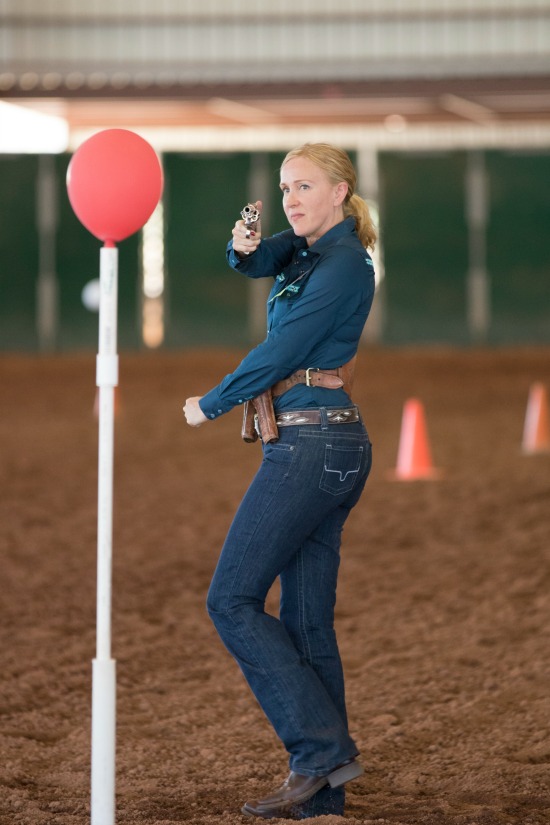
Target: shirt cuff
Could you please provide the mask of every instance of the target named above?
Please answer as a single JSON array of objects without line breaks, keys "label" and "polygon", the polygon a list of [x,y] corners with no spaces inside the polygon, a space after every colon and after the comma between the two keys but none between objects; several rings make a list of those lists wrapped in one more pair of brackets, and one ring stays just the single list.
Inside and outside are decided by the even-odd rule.
[{"label": "shirt cuff", "polygon": [[243,258],[240,258],[234,250],[232,246],[229,246],[227,256],[228,262],[234,269],[238,264],[242,263]]},{"label": "shirt cuff", "polygon": [[201,398],[199,402],[199,406],[204,414],[208,419],[213,420],[225,413],[229,411],[232,407],[223,404],[220,399],[218,388],[216,387]]},{"label": "shirt cuff", "polygon": [[251,261],[253,256],[241,256],[233,250],[232,242],[229,242],[226,253],[227,261],[232,268],[238,270],[242,270],[246,273],[248,267],[249,261]]}]

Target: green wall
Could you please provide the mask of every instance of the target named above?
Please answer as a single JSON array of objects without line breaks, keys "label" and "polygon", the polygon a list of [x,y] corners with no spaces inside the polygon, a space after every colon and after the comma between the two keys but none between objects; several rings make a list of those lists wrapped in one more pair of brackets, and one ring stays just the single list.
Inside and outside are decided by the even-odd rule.
[{"label": "green wall", "polygon": [[242,343],[246,332],[246,281],[226,266],[224,254],[231,228],[246,200],[249,157],[243,154],[202,156],[170,154],[163,158],[166,187],[164,200],[166,225],[167,317],[166,343],[170,346],[188,345],[205,341],[222,344],[237,339]]},{"label": "green wall", "polygon": [[[471,341],[466,319],[466,276],[468,269],[468,238],[465,210],[465,151],[433,153],[382,153],[379,158],[381,233],[384,248],[386,316],[382,344],[435,343],[466,344]],[[248,197],[253,156],[249,153],[192,154],[170,153],[162,156],[165,174],[166,347],[248,345],[247,312],[248,306],[247,281],[226,266],[225,247],[233,225]],[[493,151],[485,153],[490,200],[487,234],[487,267],[490,274],[492,313],[488,344],[550,342],[550,255],[547,238],[550,221],[550,154]],[[36,282],[39,265],[39,245],[36,224],[36,182],[40,158],[27,156],[0,156],[0,350],[36,350]],[[56,236],[56,269],[60,285],[58,350],[97,349],[98,317],[83,307],[80,293],[87,282],[98,277],[100,244],[76,219],[67,198],[65,180],[69,155],[54,157],[59,218]],[[139,234],[119,244],[119,348],[140,348]],[[277,180],[282,153],[270,153],[266,157],[272,233],[286,227]]]},{"label": "green wall", "polygon": [[467,238],[464,209],[464,189],[465,155],[459,152],[436,154],[382,154],[380,158],[381,198],[381,225],[384,249],[386,312],[385,340],[392,343],[453,341],[463,343],[468,337],[465,321],[466,304],[465,277],[467,270]]},{"label": "green wall", "polygon": [[[167,319],[166,346],[234,344],[246,345],[248,341],[247,323],[248,281],[228,267],[225,256],[226,245],[231,236],[231,230],[248,198],[248,189],[251,170],[251,155],[243,153],[204,155],[166,154],[163,159],[165,189],[167,296]],[[284,228],[284,217],[277,216],[277,203],[272,203],[275,197],[280,201],[278,179],[279,155],[267,155],[268,175],[271,182],[270,197],[273,207],[272,232]]]},{"label": "green wall", "polygon": [[[36,327],[36,284],[39,267],[39,240],[36,215],[38,158],[34,156],[5,156],[0,156],[0,350],[35,350],[38,346]],[[99,252],[101,245],[77,220],[68,200],[65,181],[69,155],[55,156],[56,192],[58,220],[55,242],[56,252],[56,268],[59,285],[59,329],[57,349],[65,350],[97,348],[98,315],[84,308],[81,298],[82,289],[88,281],[99,277]],[[139,328],[137,322],[138,253],[139,239],[137,235],[119,244],[119,342],[121,347],[135,347],[139,345]]]},{"label": "green wall", "polygon": [[511,340],[518,343],[550,340],[550,154],[514,153],[490,152],[487,157],[487,166],[490,177],[490,222],[488,228],[488,268],[490,273],[493,308],[492,339],[496,342],[507,342]]},{"label": "green wall", "polygon": [[35,183],[38,166],[38,158],[30,156],[0,156],[0,349],[35,349],[38,343],[35,328],[34,310],[39,253],[35,221]]},{"label": "green wall", "polygon": [[[466,275],[468,268],[468,239],[464,193],[465,187],[466,154],[462,152],[443,153],[385,153],[380,156],[381,212],[386,278],[385,288],[387,320],[384,337],[385,343],[429,342],[468,343],[470,336],[466,321]],[[487,267],[490,283],[491,316],[488,344],[518,344],[550,341],[550,248],[547,240],[550,226],[550,154],[492,151],[486,153],[485,162],[488,182]]]}]

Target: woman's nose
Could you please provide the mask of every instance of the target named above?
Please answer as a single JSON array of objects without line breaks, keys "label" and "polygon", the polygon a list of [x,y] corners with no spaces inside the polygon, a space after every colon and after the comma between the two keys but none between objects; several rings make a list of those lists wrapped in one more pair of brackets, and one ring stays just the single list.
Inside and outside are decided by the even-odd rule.
[{"label": "woman's nose", "polygon": [[298,194],[299,193],[290,191],[287,195],[286,201],[286,205],[287,207],[294,206],[297,204],[298,200]]}]

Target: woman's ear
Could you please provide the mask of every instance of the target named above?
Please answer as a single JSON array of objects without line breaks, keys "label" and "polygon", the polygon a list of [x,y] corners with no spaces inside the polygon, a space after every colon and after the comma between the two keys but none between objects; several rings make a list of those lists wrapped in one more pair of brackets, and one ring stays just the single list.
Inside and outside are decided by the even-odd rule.
[{"label": "woman's ear", "polygon": [[343,203],[348,192],[348,184],[344,181],[342,181],[336,185],[335,190],[335,198],[334,205],[339,206]]}]

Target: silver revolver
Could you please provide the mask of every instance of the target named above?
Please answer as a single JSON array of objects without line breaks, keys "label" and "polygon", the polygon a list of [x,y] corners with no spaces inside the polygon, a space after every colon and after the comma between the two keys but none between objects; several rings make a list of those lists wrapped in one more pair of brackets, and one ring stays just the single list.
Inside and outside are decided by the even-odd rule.
[{"label": "silver revolver", "polygon": [[254,204],[248,203],[241,212],[241,216],[243,219],[246,227],[250,229],[254,229],[260,217],[259,211]]}]

